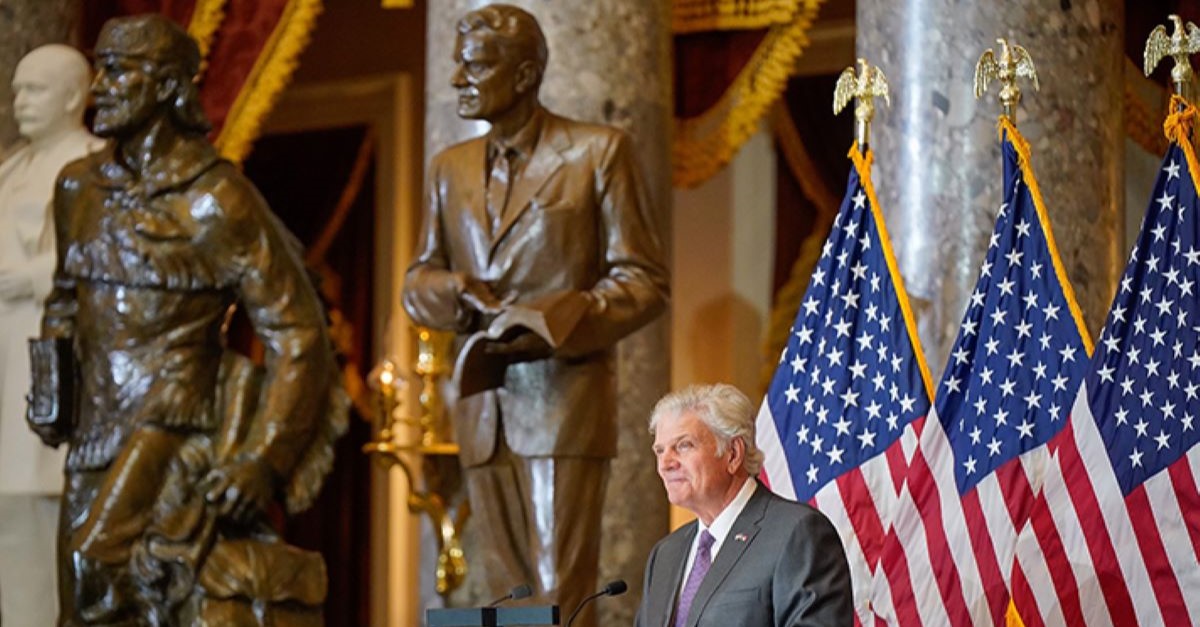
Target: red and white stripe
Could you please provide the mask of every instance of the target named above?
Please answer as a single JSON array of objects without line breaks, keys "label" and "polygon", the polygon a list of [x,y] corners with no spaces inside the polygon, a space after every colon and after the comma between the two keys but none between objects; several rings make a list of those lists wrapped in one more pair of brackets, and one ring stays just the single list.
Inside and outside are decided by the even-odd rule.
[{"label": "red and white stripe", "polygon": [[1050,457],[1045,447],[1040,447],[1011,460],[988,475],[960,499],[954,477],[953,452],[934,410],[924,431],[909,474],[875,578],[877,588],[890,588],[891,605],[875,607],[884,622],[900,625],[987,625],[1003,623],[1010,598],[1010,581],[1018,532],[1026,523]]},{"label": "red and white stripe", "polygon": [[1200,464],[1200,447],[1195,447],[1168,469],[1153,476],[1126,497],[1122,493],[1091,410],[1085,382],[1076,399],[1070,424],[1058,437],[1058,458],[1052,463],[1029,525],[1018,538],[1017,557],[1027,582],[1014,592],[1014,604],[1022,617],[1040,616],[1049,625],[1061,616],[1064,623],[1094,626],[1197,624],[1200,620],[1200,498],[1195,475]]},{"label": "red and white stripe", "polygon": [[[876,618],[872,608],[881,601],[872,597],[873,576],[900,492],[907,463],[905,452],[906,441],[910,451],[916,438],[915,429],[920,423],[919,419],[907,426],[901,437],[884,452],[822,487],[809,503],[825,514],[837,529],[849,561],[856,612],[856,624],[874,625]],[[757,445],[764,453],[763,479],[774,493],[795,500],[796,491],[774,419],[765,401],[761,406],[757,420]]]}]

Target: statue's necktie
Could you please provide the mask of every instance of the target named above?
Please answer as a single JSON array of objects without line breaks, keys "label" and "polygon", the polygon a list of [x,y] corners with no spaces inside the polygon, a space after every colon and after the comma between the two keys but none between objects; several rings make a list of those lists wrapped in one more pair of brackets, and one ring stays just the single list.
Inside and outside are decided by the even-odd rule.
[{"label": "statue's necktie", "polygon": [[679,601],[676,609],[674,627],[683,627],[686,623],[693,601],[700,586],[711,565],[711,557],[710,550],[716,539],[705,529],[701,533],[694,562],[685,584],[679,596]]},{"label": "statue's necktie", "polygon": [[510,150],[499,149],[493,157],[487,187],[486,198],[490,232],[492,237],[497,237],[501,228],[505,207],[507,203],[510,189],[511,165]]}]

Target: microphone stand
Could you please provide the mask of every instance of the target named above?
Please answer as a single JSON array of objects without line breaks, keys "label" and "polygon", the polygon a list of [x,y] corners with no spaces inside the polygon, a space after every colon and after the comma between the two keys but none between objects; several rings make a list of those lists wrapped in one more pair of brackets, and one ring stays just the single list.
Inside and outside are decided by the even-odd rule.
[{"label": "microphone stand", "polygon": [[627,583],[623,580],[615,580],[605,585],[603,589],[585,598],[575,609],[569,617],[564,627],[569,627],[584,607],[590,602],[602,596],[616,596],[624,593],[627,589]]}]

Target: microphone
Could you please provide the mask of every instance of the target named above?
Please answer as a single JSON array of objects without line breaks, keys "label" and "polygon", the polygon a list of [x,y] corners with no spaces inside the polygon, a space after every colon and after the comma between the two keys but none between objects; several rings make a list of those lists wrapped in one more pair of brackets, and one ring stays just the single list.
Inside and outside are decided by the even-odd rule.
[{"label": "microphone", "polygon": [[570,616],[564,626],[569,627],[580,612],[588,603],[602,596],[615,596],[620,595],[626,592],[628,588],[626,582],[621,579],[608,582],[603,589],[585,598],[575,609]]},{"label": "microphone", "polygon": [[531,596],[532,590],[528,584],[522,583],[512,588],[509,593],[493,601],[484,607],[491,608],[510,600],[519,600]]}]

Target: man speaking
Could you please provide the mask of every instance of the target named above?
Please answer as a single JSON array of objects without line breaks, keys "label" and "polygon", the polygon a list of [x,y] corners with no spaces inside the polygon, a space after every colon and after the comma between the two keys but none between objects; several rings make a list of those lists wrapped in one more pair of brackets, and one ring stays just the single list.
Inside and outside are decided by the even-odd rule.
[{"label": "man speaking", "polygon": [[658,469],[671,503],[689,510],[699,517],[657,543],[647,562],[642,605],[636,619],[636,627],[777,627],[847,625],[853,624],[852,592],[846,556],[835,529],[825,516],[809,506],[777,497],[754,479],[764,457],[755,444],[755,409],[747,397],[731,385],[693,386],[664,397],[654,408],[650,423]]}]

